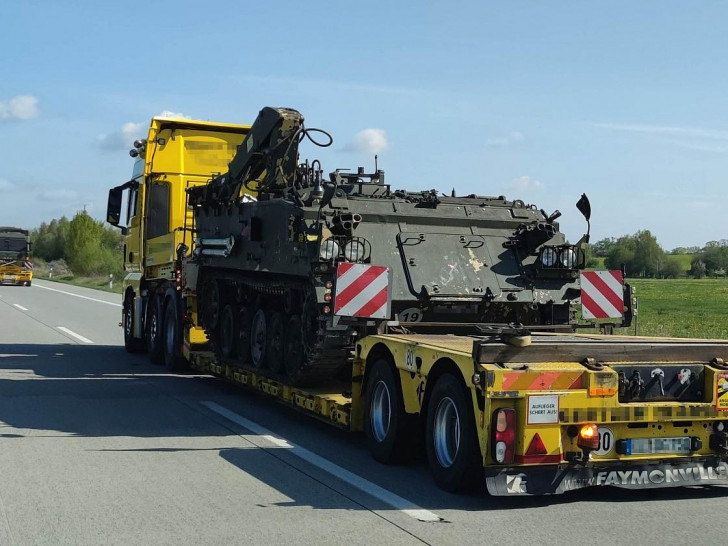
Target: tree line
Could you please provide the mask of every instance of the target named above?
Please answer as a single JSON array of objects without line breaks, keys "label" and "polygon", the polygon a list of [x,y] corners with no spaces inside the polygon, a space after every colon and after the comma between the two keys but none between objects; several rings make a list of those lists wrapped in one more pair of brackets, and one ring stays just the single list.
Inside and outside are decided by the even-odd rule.
[{"label": "tree line", "polygon": [[[641,230],[633,235],[627,235],[617,238],[604,238],[590,245],[587,254],[587,267],[596,267],[600,261],[595,258],[603,258],[605,269],[620,269],[624,268],[628,277],[658,278],[673,278],[689,276],[700,278],[708,276],[725,276],[728,269],[728,239],[707,242],[704,247],[695,247],[689,248],[679,247],[668,253],[660,246],[655,236],[648,230]],[[689,269],[685,268],[686,262],[676,256],[686,254],[691,256]]]},{"label": "tree line", "polygon": [[80,211],[70,220],[65,217],[42,223],[40,227],[31,231],[31,237],[33,256],[49,263],[64,261],[75,275],[92,276],[113,274],[115,278],[123,278],[123,239],[119,230],[91,217],[86,211]]}]

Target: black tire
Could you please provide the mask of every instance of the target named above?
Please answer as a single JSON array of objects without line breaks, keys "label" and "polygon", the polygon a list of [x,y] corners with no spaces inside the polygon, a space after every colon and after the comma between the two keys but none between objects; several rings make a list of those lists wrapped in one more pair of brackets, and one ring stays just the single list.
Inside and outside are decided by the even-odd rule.
[{"label": "black tire", "polygon": [[163,299],[159,296],[154,296],[147,312],[146,329],[145,338],[146,336],[146,347],[150,362],[156,365],[160,365],[164,363],[163,329]]},{"label": "black tire", "polygon": [[264,369],[267,363],[266,359],[267,337],[267,324],[268,320],[265,311],[262,307],[258,307],[255,312],[251,321],[250,336],[251,358],[251,364],[258,369]]},{"label": "black tire", "polygon": [[416,433],[416,424],[413,418],[406,416],[400,387],[390,363],[384,359],[378,359],[373,365],[368,375],[365,398],[364,413],[364,428],[367,445],[374,459],[385,464],[403,462],[411,457]]},{"label": "black tire", "polygon": [[181,356],[181,344],[182,340],[181,325],[181,318],[179,310],[179,306],[176,294],[172,293],[166,298],[164,313],[163,331],[164,341],[164,363],[167,370],[174,372],[181,370],[183,368],[184,362]]},{"label": "black tire", "polygon": [[251,363],[251,348],[250,344],[251,340],[251,328],[254,312],[249,306],[243,306],[239,312],[237,322],[237,328],[238,332],[237,337],[237,345],[236,349],[238,360],[245,365]]},{"label": "black tire", "polygon": [[221,306],[220,289],[218,282],[214,279],[211,279],[205,282],[203,290],[203,316],[204,326],[210,331],[214,330],[218,325],[220,317]]},{"label": "black tire", "polygon": [[268,326],[266,338],[266,352],[267,368],[277,374],[283,370],[284,360],[285,324],[283,314],[278,311],[274,311],[269,314]]},{"label": "black tire", "polygon": [[236,328],[236,310],[232,304],[226,304],[222,312],[220,320],[219,336],[220,342],[220,351],[223,357],[228,358],[234,358],[236,350],[237,333]]},{"label": "black tire", "polygon": [[32,283],[32,281],[26,281],[25,284],[26,287],[30,287]]},{"label": "black tire", "polygon": [[434,386],[427,410],[426,441],[426,451],[430,470],[436,483],[441,489],[451,492],[472,490],[483,483],[483,475],[482,460],[476,430],[472,402],[465,394],[469,391],[452,374],[446,373],[439,378]]},{"label": "black tire", "polygon": [[145,351],[146,347],[143,339],[133,338],[134,326],[134,320],[133,299],[133,295],[129,295],[124,299],[123,314],[124,344],[127,352],[132,353],[141,353]]}]

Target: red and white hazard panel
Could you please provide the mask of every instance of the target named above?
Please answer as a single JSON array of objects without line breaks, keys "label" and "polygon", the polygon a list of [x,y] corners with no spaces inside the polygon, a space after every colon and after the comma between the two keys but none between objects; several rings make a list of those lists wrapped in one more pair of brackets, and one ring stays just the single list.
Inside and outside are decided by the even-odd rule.
[{"label": "red and white hazard panel", "polygon": [[390,270],[386,267],[344,262],[338,265],[334,298],[334,314],[342,316],[384,319],[390,318]]},{"label": "red and white hazard panel", "polygon": [[582,271],[580,276],[581,282],[581,292],[582,314],[585,319],[622,318],[624,309],[623,292],[623,279],[621,271]]}]

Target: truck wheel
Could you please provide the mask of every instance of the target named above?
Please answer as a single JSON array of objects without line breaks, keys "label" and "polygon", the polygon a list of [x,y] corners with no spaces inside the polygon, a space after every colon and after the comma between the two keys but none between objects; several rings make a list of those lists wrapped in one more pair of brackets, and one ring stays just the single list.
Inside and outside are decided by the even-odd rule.
[{"label": "truck wheel", "polygon": [[253,316],[251,324],[250,335],[251,362],[256,368],[263,369],[266,363],[267,331],[267,322],[264,308],[258,308]]},{"label": "truck wheel", "polygon": [[150,362],[157,365],[164,363],[164,351],[162,331],[163,313],[163,305],[162,298],[158,296],[154,296],[148,312],[146,324],[146,346]]},{"label": "truck wheel", "polygon": [[236,345],[236,339],[235,318],[236,312],[231,304],[226,304],[223,310],[220,321],[220,349],[223,357],[229,358],[234,356]]},{"label": "truck wheel", "polygon": [[400,388],[390,364],[383,358],[374,363],[367,381],[364,411],[364,427],[367,445],[375,460],[384,463],[401,462],[409,457],[416,427],[406,416]]},{"label": "truck wheel", "polygon": [[278,373],[282,371],[283,367],[284,345],[285,335],[283,314],[278,311],[273,311],[269,316],[268,326],[266,338],[267,343],[266,352],[267,368],[273,372]]},{"label": "truck wheel", "polygon": [[429,466],[435,481],[440,488],[452,492],[471,489],[482,483],[482,464],[472,405],[466,396],[467,390],[452,374],[445,374],[436,381],[427,410],[426,447]]},{"label": "truck wheel", "polygon": [[25,284],[26,287],[30,287],[31,286],[31,282],[33,281],[26,281]]},{"label": "truck wheel", "polygon": [[168,370],[173,372],[178,371],[183,367],[183,360],[180,355],[181,335],[181,324],[178,304],[176,295],[172,294],[170,297],[166,298],[163,326],[164,330],[164,362],[165,366]]},{"label": "truck wheel", "polygon": [[239,311],[237,323],[238,334],[237,339],[237,355],[239,360],[244,364],[249,364],[251,359],[251,329],[254,312],[249,306],[243,306]]},{"label": "truck wheel", "polygon": [[123,313],[124,343],[126,351],[130,353],[139,353],[144,352],[145,348],[144,340],[133,337],[134,327],[134,321],[133,296],[127,296],[124,301]]}]

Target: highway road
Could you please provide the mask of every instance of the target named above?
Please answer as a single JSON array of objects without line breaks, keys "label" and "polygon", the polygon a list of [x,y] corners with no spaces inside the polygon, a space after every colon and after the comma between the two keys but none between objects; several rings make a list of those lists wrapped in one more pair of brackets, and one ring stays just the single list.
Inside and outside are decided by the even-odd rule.
[{"label": "highway road", "polygon": [[257,395],[209,377],[192,373],[172,375],[149,363],[144,355],[128,355],[122,345],[120,296],[37,279],[31,287],[0,287],[0,544],[300,544],[389,544],[481,545],[486,544],[715,544],[725,541],[726,488],[686,488],[638,492],[596,487],[561,496],[519,499],[490,498],[484,492],[456,496],[439,491],[431,480],[423,460],[407,466],[382,466],[371,459],[360,435],[340,431]]}]

